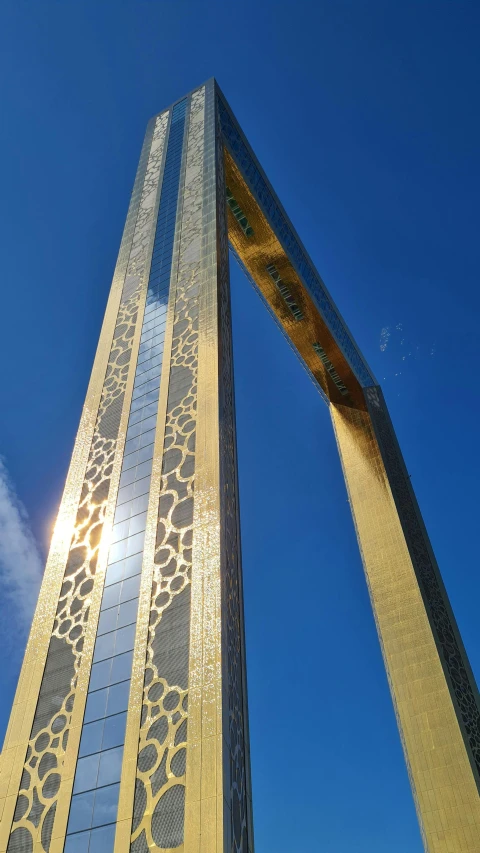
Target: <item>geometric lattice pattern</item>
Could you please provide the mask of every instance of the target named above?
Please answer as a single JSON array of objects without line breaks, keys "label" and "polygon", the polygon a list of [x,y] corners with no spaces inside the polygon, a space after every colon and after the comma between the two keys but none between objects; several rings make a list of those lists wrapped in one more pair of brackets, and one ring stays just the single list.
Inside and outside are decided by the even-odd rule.
[{"label": "geometric lattice pattern", "polygon": [[[115,335],[96,427],[76,521],[75,530],[62,586],[29,746],[8,849],[9,853],[33,848],[32,826],[41,831],[42,848],[48,853],[61,776],[59,772],[68,740],[69,727],[74,703],[76,678],[81,662],[85,628],[89,614],[90,595],[92,591],[116,445],[125,386],[128,374],[132,339],[138,312],[138,293],[134,293],[120,308]],[[23,847],[16,844],[21,837]]]}]

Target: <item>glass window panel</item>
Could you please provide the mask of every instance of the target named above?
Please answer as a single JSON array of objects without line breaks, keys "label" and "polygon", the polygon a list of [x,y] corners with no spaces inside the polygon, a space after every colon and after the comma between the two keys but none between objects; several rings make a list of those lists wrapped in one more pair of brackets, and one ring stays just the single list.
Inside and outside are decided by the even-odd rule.
[{"label": "glass window panel", "polygon": [[152,338],[151,344],[154,346],[161,344],[163,346],[165,334],[164,336],[164,330],[159,331],[161,332],[157,332],[154,338]]},{"label": "glass window panel", "polygon": [[154,445],[152,442],[149,446],[140,448],[137,452],[137,460],[139,464],[151,459],[152,459],[154,450]]},{"label": "glass window panel", "polygon": [[[163,345],[161,348],[156,344],[152,349],[150,353],[150,358],[143,363],[144,364],[139,365],[139,372],[145,372],[152,369],[156,371],[156,375],[160,375],[162,367],[163,361]],[[160,349],[160,352],[157,351]]]},{"label": "glass window panel", "polygon": [[98,636],[114,630],[117,626],[118,614],[119,610],[118,607],[114,607],[107,610],[103,610],[100,615],[97,632]]},{"label": "glass window panel", "polygon": [[116,632],[109,633],[97,638],[95,646],[93,661],[96,662],[113,656],[115,649]]},{"label": "glass window panel", "polygon": [[104,725],[104,719],[99,719],[101,720],[84,725],[82,731],[80,747],[79,753],[80,757],[92,754],[101,750]]},{"label": "glass window panel", "polygon": [[105,716],[108,690],[106,689],[102,689],[88,694],[87,699],[84,721],[85,723],[100,719]]},{"label": "glass window panel", "polygon": [[129,419],[129,424],[126,437],[128,442],[133,439],[140,434],[141,430],[141,425],[140,425],[142,418],[138,416],[138,412],[135,412],[135,418],[132,420],[131,416]]},{"label": "glass window panel", "polygon": [[143,395],[140,395],[133,400],[132,399],[130,410],[130,417],[144,406],[146,402]]},{"label": "glass window panel", "polygon": [[118,619],[118,627],[121,628],[136,622],[138,605],[138,598],[136,598],[120,605]]},{"label": "glass window panel", "polygon": [[115,543],[125,538],[128,534],[128,519],[127,519],[113,526],[111,542]]},{"label": "glass window panel", "polygon": [[117,562],[122,559],[126,556],[127,542],[126,538],[121,541],[114,544],[110,547],[109,556],[109,563],[113,563]]},{"label": "glass window panel", "polygon": [[[151,459],[137,466],[135,470],[134,477],[135,480],[140,480],[150,475],[152,466]],[[143,492],[136,492],[136,494],[140,494]]]},{"label": "glass window panel", "polygon": [[116,646],[116,650],[118,654],[125,652],[133,648],[135,635],[135,624],[119,629],[115,632],[117,636]]},{"label": "glass window panel", "polygon": [[145,342],[147,340],[151,340],[155,332],[154,328],[155,324],[154,322],[147,322],[142,329],[141,342]]},{"label": "glass window panel", "polygon": [[[100,753],[81,758],[79,758],[76,768],[74,785],[73,790],[74,794],[90,790],[96,787],[99,769]],[[112,782],[117,780],[112,780]]]},{"label": "glass window panel", "polygon": [[131,453],[138,449],[139,445],[140,434],[141,430],[139,428],[138,433],[135,437],[128,438],[130,439],[126,441],[124,452],[126,458]]},{"label": "glass window panel", "polygon": [[[121,590],[121,583],[122,582],[107,586],[104,590],[102,601],[101,610],[105,611],[112,607],[116,606],[119,603]],[[122,575],[123,577],[123,570]]]},{"label": "glass window panel", "polygon": [[107,716],[115,715],[128,709],[128,705],[130,685],[130,681],[125,681],[111,686],[109,690],[106,715]]},{"label": "glass window panel", "polygon": [[112,824],[110,825],[104,826],[91,830],[90,837],[90,842],[89,853],[113,853],[115,836],[116,824]]},{"label": "glass window panel", "polygon": [[104,660],[98,663],[93,664],[91,672],[89,687],[89,692],[92,692],[109,685],[110,673],[112,662],[111,657],[110,659]]},{"label": "glass window panel", "polygon": [[119,789],[119,784],[115,784],[107,787],[97,789],[96,794],[93,814],[92,827],[98,826],[116,821]]},{"label": "glass window panel", "polygon": [[139,350],[139,356],[142,356],[144,353],[149,352],[150,349],[153,344],[151,341],[146,341],[148,342],[140,343]]},{"label": "glass window panel", "polygon": [[158,392],[159,384],[159,378],[158,376],[155,378],[150,380],[146,383],[145,384],[145,389],[147,393],[154,390]]},{"label": "glass window panel", "polygon": [[121,505],[116,508],[114,520],[115,525],[128,519],[132,513],[132,505],[133,501],[131,500],[125,502]]},{"label": "glass window panel", "polygon": [[120,602],[125,602],[138,597],[139,594],[141,575],[139,574],[134,577],[126,579],[122,585],[120,597]]},{"label": "glass window panel", "polygon": [[137,471],[137,475],[134,490],[134,497],[140,496],[149,492],[150,488],[150,484],[151,478],[150,474],[151,468],[147,464],[144,469],[142,465],[141,471]]},{"label": "glass window panel", "polygon": [[153,443],[155,439],[155,429],[151,429],[143,431],[142,429],[142,433],[139,437],[139,448],[143,448]]},{"label": "glass window panel", "polygon": [[158,388],[148,392],[145,396],[144,405],[146,405],[154,402],[158,402],[159,392]]},{"label": "glass window panel", "polygon": [[[151,346],[150,353],[150,357],[153,358],[157,358],[163,359],[163,346],[159,344],[154,344]],[[142,359],[143,361],[143,357],[142,355]]]},{"label": "glass window panel", "polygon": [[117,506],[131,499],[134,495],[134,486],[131,484],[127,484],[119,489],[117,497]]},{"label": "glass window panel", "polygon": [[78,833],[74,835],[67,836],[64,849],[64,853],[89,853],[90,830],[86,832]]},{"label": "glass window panel", "polygon": [[125,559],[124,572],[124,577],[126,578],[131,577],[140,573],[142,568],[143,554],[139,552]]},{"label": "glass window panel", "polygon": [[142,411],[143,418],[145,419],[153,415],[156,422],[157,415],[158,401],[155,401],[146,405],[145,405]]},{"label": "glass window panel", "polygon": [[143,512],[131,517],[129,527],[129,538],[133,535],[145,530],[147,513]]},{"label": "glass window panel", "polygon": [[159,241],[156,250],[156,262],[157,260],[156,268],[151,277],[151,281],[152,287],[163,289],[169,288],[170,270],[166,268],[163,262],[163,249]]},{"label": "glass window panel", "polygon": [[149,362],[141,372],[137,374],[135,382],[136,382],[136,385],[140,385],[146,382],[154,379],[160,376],[161,370],[161,366],[158,364],[156,365],[150,362]]},{"label": "glass window panel", "polygon": [[124,470],[121,476],[119,485],[121,490],[125,486],[130,485],[135,479],[135,470],[131,468],[132,469]]},{"label": "glass window panel", "polygon": [[130,535],[126,541],[127,545],[127,549],[126,554],[128,556],[133,555],[143,550],[144,545],[145,531],[143,531],[131,536]]},{"label": "glass window panel", "polygon": [[[122,466],[122,471],[127,472],[136,466],[138,462],[138,450],[133,451],[124,456]],[[136,479],[134,475],[132,479]]]},{"label": "glass window panel", "polygon": [[[141,334],[141,344],[150,343],[151,341],[154,336],[155,331],[153,330],[149,330]],[[135,397],[132,398],[135,399]]]},{"label": "glass window panel", "polygon": [[95,795],[95,791],[89,791],[89,792],[78,794],[72,797],[67,833],[71,833],[91,828],[93,811]]},{"label": "glass window panel", "polygon": [[102,752],[100,756],[98,756],[100,760],[98,774],[97,787],[101,787],[105,785],[109,785],[120,781],[121,775],[122,760],[123,754],[123,745],[116,748]]},{"label": "glass window panel", "polygon": [[125,569],[125,561],[122,560],[118,562],[108,566],[106,574],[105,586],[109,586],[118,582],[123,578]]},{"label": "glass window panel", "polygon": [[153,366],[152,361],[153,358],[157,358],[159,354],[153,355],[151,352],[155,350],[155,346],[152,341],[148,341],[148,348],[143,351],[139,353],[136,371],[136,377],[140,376],[140,375],[145,373],[149,368]]},{"label": "glass window panel", "polygon": [[158,354],[153,355],[152,350],[153,348],[151,347],[148,359],[138,363],[136,371],[136,376],[140,376],[145,373],[152,369],[159,370],[162,362],[162,355],[157,353]]},{"label": "glass window panel", "polygon": [[103,739],[103,749],[108,749],[120,745],[124,743],[125,734],[126,718],[127,714],[124,712],[114,716],[108,717],[105,720]]},{"label": "glass window panel", "polygon": [[112,661],[112,669],[110,679],[110,685],[130,678],[132,670],[133,651],[129,651],[115,656]]},{"label": "glass window panel", "polygon": [[132,405],[130,410],[129,425],[135,425],[145,417],[143,413],[146,405],[148,405],[145,401],[144,396],[135,401],[135,406]]},{"label": "glass window panel", "polygon": [[141,512],[145,512],[148,508],[149,497],[148,492],[135,498],[132,505],[132,515],[136,515]]}]

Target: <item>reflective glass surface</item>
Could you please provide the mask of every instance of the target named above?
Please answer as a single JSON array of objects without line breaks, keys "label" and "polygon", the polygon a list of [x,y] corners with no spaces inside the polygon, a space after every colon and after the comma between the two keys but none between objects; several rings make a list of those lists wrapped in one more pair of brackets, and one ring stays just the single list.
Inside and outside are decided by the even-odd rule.
[{"label": "reflective glass surface", "polygon": [[187,100],[174,106],[169,135],[144,315],[110,549],[75,778],[67,834],[65,853],[112,853],[130,684],[146,521],[154,446],[174,238]]}]

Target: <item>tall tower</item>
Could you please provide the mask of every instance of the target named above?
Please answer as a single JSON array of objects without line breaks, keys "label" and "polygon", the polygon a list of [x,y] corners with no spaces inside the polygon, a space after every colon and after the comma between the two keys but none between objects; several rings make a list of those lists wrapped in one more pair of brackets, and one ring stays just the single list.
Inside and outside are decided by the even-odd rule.
[{"label": "tall tower", "polygon": [[149,121],[92,374],[1,759],[0,776],[0,853],[144,853],[173,850],[185,853],[253,853],[253,843],[243,625],[228,258],[229,245],[290,342],[330,409],[425,846],[430,853],[480,852],[480,710],[478,694],[380,390],[238,126],[214,79]]}]

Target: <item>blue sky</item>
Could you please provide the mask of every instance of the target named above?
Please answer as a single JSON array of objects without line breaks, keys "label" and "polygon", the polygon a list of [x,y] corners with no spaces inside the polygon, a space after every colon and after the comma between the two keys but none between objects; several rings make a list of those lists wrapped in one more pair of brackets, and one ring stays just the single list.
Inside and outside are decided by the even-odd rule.
[{"label": "blue sky", "polygon": [[[437,0],[318,0],[311,2],[154,0],[61,2],[4,0],[0,14],[0,76],[2,80],[2,291],[0,468],[0,526],[1,638],[5,651],[0,698],[0,728],[6,725],[21,658],[11,639],[19,633],[24,642],[29,601],[47,548],[80,415],[147,118],[214,74],[383,389],[476,676],[480,675],[476,484],[480,472],[478,434],[479,199],[480,195],[478,3]],[[327,410],[249,285],[233,265],[232,278],[256,843],[258,853],[406,853],[420,853],[422,847]]]}]

